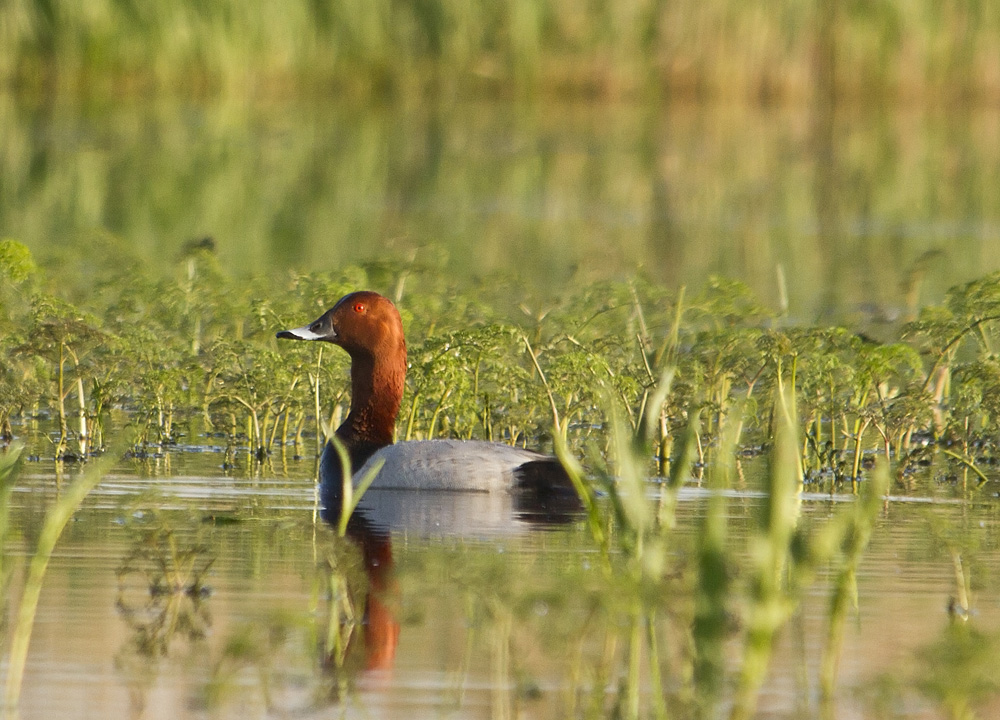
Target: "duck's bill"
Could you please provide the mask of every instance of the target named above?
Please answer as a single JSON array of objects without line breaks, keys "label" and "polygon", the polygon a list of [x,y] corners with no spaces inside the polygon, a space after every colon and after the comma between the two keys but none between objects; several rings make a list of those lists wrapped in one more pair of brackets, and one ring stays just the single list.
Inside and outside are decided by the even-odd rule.
[{"label": "duck's bill", "polygon": [[281,331],[276,334],[276,339],[307,340],[311,340],[315,341],[320,340],[332,340],[329,336],[325,334],[317,333],[312,331],[308,325],[303,327]]}]

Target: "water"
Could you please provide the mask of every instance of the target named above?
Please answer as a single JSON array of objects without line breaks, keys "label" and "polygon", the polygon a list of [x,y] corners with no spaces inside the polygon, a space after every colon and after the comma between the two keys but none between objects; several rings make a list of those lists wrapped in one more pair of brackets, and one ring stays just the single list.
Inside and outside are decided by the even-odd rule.
[{"label": "water", "polygon": [[[46,576],[28,662],[22,702],[22,718],[187,717],[605,717],[625,673],[630,601],[626,587],[608,582],[593,542],[580,522],[540,524],[522,522],[510,507],[489,506],[491,518],[512,513],[502,527],[455,530],[439,507],[450,502],[465,521],[483,511],[481,496],[409,494],[413,511],[387,538],[368,536],[364,561],[355,541],[340,539],[321,521],[314,523],[314,494],[307,463],[293,463],[287,477],[239,478],[185,474],[182,462],[170,478],[113,473],[95,490],[65,532]],[[915,689],[917,679],[943,672],[918,654],[953,625],[946,608],[957,593],[952,549],[960,554],[973,586],[971,625],[992,628],[1000,616],[1000,596],[995,585],[998,518],[994,506],[947,491],[936,501],[899,495],[886,503],[858,576],[858,609],[847,624],[835,717],[944,717],[938,705]],[[760,703],[760,718],[817,717],[818,667],[826,636],[831,568],[823,568],[780,635]],[[692,486],[682,492],[668,567],[681,574],[667,581],[658,607],[661,668],[671,703],[683,692],[681,672],[692,587],[682,572],[705,507],[706,492]],[[14,525],[24,539],[13,546],[19,556],[31,542],[55,483],[29,466],[15,495]],[[734,558],[741,559],[760,499],[756,492],[733,492],[728,517]],[[817,526],[847,506],[846,498],[810,492],[804,499],[804,521]],[[193,593],[152,594],[148,588],[167,569],[178,569]],[[740,666],[740,636],[736,620],[725,646],[731,666]],[[352,624],[339,614],[338,589],[346,590],[357,614]],[[342,629],[343,652],[330,641],[332,627]],[[644,674],[643,707],[649,702],[649,680]]]},{"label": "water", "polygon": [[1000,200],[994,191],[1000,164],[999,109],[985,108],[938,112],[916,108],[766,108],[725,105],[632,106],[627,104],[478,102],[388,106],[327,102],[117,102],[113,105],[27,104],[0,97],[0,170],[0,235],[24,241],[78,301],[87,298],[106,273],[109,256],[167,272],[185,244],[211,237],[226,271],[242,276],[330,270],[365,260],[388,270],[387,288],[395,284],[392,268],[403,262],[445,273],[459,286],[508,285],[512,310],[522,301],[559,297],[570,286],[641,274],[670,287],[697,288],[714,272],[747,282],[760,300],[800,321],[892,322],[942,298],[946,288],[1000,268]]}]

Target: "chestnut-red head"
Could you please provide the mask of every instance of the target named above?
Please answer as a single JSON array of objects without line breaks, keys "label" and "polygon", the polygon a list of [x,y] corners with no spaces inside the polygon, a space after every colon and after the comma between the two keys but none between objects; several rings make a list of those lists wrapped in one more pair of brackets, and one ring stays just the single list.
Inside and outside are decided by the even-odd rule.
[{"label": "chestnut-red head", "polygon": [[375,292],[359,291],[346,296],[310,325],[276,333],[278,339],[313,340],[331,342],[345,349],[351,355],[351,375],[352,391],[350,412],[344,422],[337,430],[337,434],[348,448],[353,468],[360,467],[376,449],[393,443],[395,424],[404,390],[407,355],[401,320],[397,310],[391,301]]},{"label": "chestnut-red head", "polygon": [[401,321],[398,311],[392,302],[380,294],[370,291],[359,291],[346,295],[329,310],[309,325],[276,333],[276,337],[282,339],[327,341],[341,346],[353,357],[396,355],[402,354],[405,362],[405,343]]}]

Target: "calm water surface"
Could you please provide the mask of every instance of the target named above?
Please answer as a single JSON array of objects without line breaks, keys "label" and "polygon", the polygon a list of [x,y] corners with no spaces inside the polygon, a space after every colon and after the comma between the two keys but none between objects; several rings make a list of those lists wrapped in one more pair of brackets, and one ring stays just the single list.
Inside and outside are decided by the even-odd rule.
[{"label": "calm water surface", "polygon": [[84,301],[111,260],[132,254],[149,267],[169,267],[186,242],[211,236],[225,268],[237,276],[334,269],[355,262],[406,263],[454,278],[456,284],[507,283],[514,298],[558,295],[573,285],[642,274],[671,287],[699,287],[711,273],[744,280],[763,302],[800,320],[892,321],[940,298],[948,287],[1000,268],[1000,109],[844,108],[820,111],[807,106],[663,105],[480,102],[382,106],[328,101],[281,103],[173,101],[30,105],[0,96],[0,235],[25,242],[45,266],[63,276],[62,290]]},{"label": "calm water surface", "polygon": [[[627,591],[607,585],[593,543],[580,523],[540,526],[517,521],[491,528],[478,517],[511,517],[512,509],[478,497],[424,498],[411,493],[389,538],[367,543],[365,562],[356,542],[338,539],[322,521],[315,522],[310,468],[293,464],[287,477],[238,478],[187,472],[209,464],[204,459],[160,478],[115,472],[104,480],[66,530],[45,579],[23,691],[23,718],[334,717],[462,718],[604,716],[623,677],[628,634]],[[960,553],[973,588],[971,624],[990,629],[1000,618],[1000,595],[995,584],[998,517],[993,507],[944,488],[936,499],[899,496],[886,504],[858,577],[858,610],[847,623],[837,702],[838,718],[945,717],[944,712],[915,689],[917,680],[943,671],[918,653],[948,631],[948,602],[957,592],[951,548]],[[825,638],[830,578],[822,571],[796,614],[780,633],[759,717],[790,718],[816,716],[818,666]],[[680,578],[663,600],[657,632],[668,695],[678,693],[682,679],[674,674],[687,642],[680,611],[690,602],[690,585]],[[31,545],[53,490],[53,478],[27,465],[15,497],[15,527]],[[683,492],[671,563],[680,568],[705,507],[703,492],[692,486]],[[729,526],[735,554],[741,556],[760,500],[753,492],[737,492],[731,497]],[[150,593],[149,585],[171,567],[206,589],[192,595]],[[805,496],[804,521],[820,524],[846,505],[819,492]],[[357,611],[354,624],[339,614],[345,591]],[[734,666],[739,662],[739,634],[734,626],[728,651]],[[341,649],[333,639],[341,627]]]}]

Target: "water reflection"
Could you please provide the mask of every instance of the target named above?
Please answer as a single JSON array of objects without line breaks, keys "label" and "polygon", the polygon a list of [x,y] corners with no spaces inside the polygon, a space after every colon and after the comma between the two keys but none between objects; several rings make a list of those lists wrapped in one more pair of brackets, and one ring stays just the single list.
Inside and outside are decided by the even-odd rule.
[{"label": "water reflection", "polygon": [[119,616],[128,630],[128,637],[120,646],[114,658],[114,665],[128,689],[130,716],[138,718],[144,715],[149,704],[149,697],[159,678],[162,659],[167,658],[177,643],[203,648],[212,623],[207,600],[211,590],[205,585],[205,576],[216,558],[205,542],[190,541],[175,531],[170,521],[156,511],[145,512],[135,511],[128,526],[133,539],[131,547],[116,571],[118,589],[115,604]]},{"label": "water reflection", "polygon": [[271,274],[290,267],[327,271],[358,260],[415,259],[419,267],[468,284],[494,277],[511,283],[511,293],[558,294],[567,286],[640,271],[670,286],[698,286],[710,272],[746,280],[758,296],[778,308],[787,289],[789,312],[800,319],[851,314],[873,322],[909,313],[915,303],[938,299],[947,287],[1000,267],[1000,199],[994,191],[1000,159],[997,109],[941,113],[818,105],[780,109],[731,106],[515,105],[493,102],[411,107],[169,102],[107,106],[28,105],[0,97],[1,233],[22,240],[47,264],[74,266],[90,291],[114,256],[116,263],[156,264],[179,255],[186,242],[212,236],[224,266],[237,273]]},{"label": "water reflection", "polygon": [[[364,600],[363,632],[366,670],[387,670],[393,668],[400,631],[397,615],[400,599],[393,555],[393,537],[482,541],[536,530],[544,530],[572,522],[581,516],[578,503],[554,504],[551,498],[527,494],[415,491],[370,488],[361,498],[347,525],[347,536],[359,548],[367,582]],[[328,556],[331,594],[328,640],[325,650],[326,663],[340,671],[345,667],[346,651],[353,637],[356,613],[350,606],[349,583],[336,556],[332,554]],[[340,520],[340,504],[331,503],[323,509],[322,518],[336,529]]]},{"label": "water reflection", "polygon": [[[204,568],[201,585],[213,589],[210,598],[198,593],[157,597],[149,592],[170,536],[149,534],[155,522],[129,523],[137,504],[129,500],[148,479],[116,477],[98,488],[61,542],[47,575],[23,693],[24,717],[79,716],[82,707],[93,715],[141,718],[362,715],[366,717],[517,716],[596,718],[629,711],[632,702],[655,715],[657,694],[644,668],[638,697],[626,693],[633,637],[657,633],[664,702],[670,717],[690,716],[694,690],[690,680],[692,601],[690,561],[706,506],[704,492],[682,492],[663,586],[646,598],[655,622],[631,615],[637,589],[605,573],[586,534],[574,522],[541,532],[510,503],[503,529],[485,530],[461,519],[499,511],[472,495],[420,509],[420,498],[369,501],[385,509],[380,529],[352,524],[350,539],[338,539],[324,524],[310,526],[313,491],[307,484],[237,483],[226,477],[155,480],[171,494],[138,505],[175,507],[162,516],[180,551],[204,547],[193,567]],[[996,646],[998,513],[993,502],[974,495],[944,503],[887,500],[857,575],[856,608],[847,613],[835,716],[933,718],[948,716],[966,700],[988,718],[997,710]],[[816,684],[828,630],[830,568],[819,568],[819,578],[779,637],[759,713],[776,718],[819,716]],[[732,493],[727,512],[732,558],[744,558],[761,499],[755,493]],[[54,492],[51,478],[30,478],[14,498],[14,527],[27,528],[39,517],[39,503]],[[846,497],[805,496],[804,522],[820,526],[849,506]],[[723,646],[728,667],[738,660],[739,617],[734,617]],[[450,516],[469,531],[465,537],[442,532]],[[115,573],[129,566],[125,596]],[[948,615],[949,598],[967,612]],[[226,506],[225,522],[212,521]]]}]

